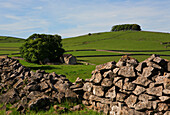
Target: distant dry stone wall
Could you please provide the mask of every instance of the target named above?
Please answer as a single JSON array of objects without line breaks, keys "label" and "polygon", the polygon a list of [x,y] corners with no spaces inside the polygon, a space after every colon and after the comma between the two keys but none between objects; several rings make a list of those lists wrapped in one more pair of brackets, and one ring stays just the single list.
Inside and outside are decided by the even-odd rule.
[{"label": "distant dry stone wall", "polygon": [[[84,91],[83,99],[82,103],[89,108],[106,114],[115,115],[164,115],[170,115],[170,62],[159,57],[153,54],[151,57],[140,63],[135,59],[127,56],[123,56],[117,63],[113,61],[108,63],[96,66],[96,69],[92,72],[92,76],[90,79],[86,79],[85,81],[81,80],[77,80],[84,84],[82,88]],[[71,88],[76,91],[76,88],[72,86]],[[81,89],[79,86],[77,89]]]}]

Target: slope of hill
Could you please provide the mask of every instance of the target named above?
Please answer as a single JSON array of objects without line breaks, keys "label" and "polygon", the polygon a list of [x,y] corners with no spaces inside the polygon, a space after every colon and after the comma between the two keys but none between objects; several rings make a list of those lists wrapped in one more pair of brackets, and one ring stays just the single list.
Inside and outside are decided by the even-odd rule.
[{"label": "slope of hill", "polygon": [[[111,32],[95,33],[91,35],[87,35],[70,38],[64,39],[62,40],[64,49],[69,50],[73,50],[72,52],[66,52],[72,54],[76,56],[85,55],[83,56],[96,55],[101,55],[101,53],[104,53],[102,54],[107,56],[103,57],[96,57],[98,56],[84,57],[79,58],[77,59],[87,61],[89,62],[99,64],[109,61],[114,60],[112,59],[117,60],[120,58],[120,55],[130,54],[134,54],[143,55],[141,56],[135,56],[133,57],[138,57],[140,61],[141,61],[146,58],[151,54],[156,54],[163,55],[167,56],[164,58],[170,59],[167,55],[170,55],[170,44],[162,44],[165,43],[169,43],[170,41],[170,34],[168,33],[153,32],[141,31],[119,31],[115,32]],[[98,51],[81,51],[75,52],[74,50],[84,50],[87,49],[97,49]],[[115,54],[119,55],[119,57],[107,57],[110,55],[117,55]],[[98,59],[99,60],[101,61],[99,63]],[[110,50],[108,51],[105,50]],[[99,53],[100,50],[101,52]]]},{"label": "slope of hill", "polygon": [[0,36],[0,43],[4,43],[17,42],[24,42],[25,40],[21,38],[12,37],[4,36]]},{"label": "slope of hill", "polygon": [[19,48],[25,40],[25,39],[13,37],[4,36],[0,36],[0,54],[8,54],[15,53],[19,53]]},{"label": "slope of hill", "polygon": [[89,36],[89,35],[80,36],[71,38],[63,39],[63,45],[65,49],[69,50],[74,49],[72,50],[83,49],[97,49],[114,50],[154,50],[165,50],[170,49],[170,48],[166,48],[162,45],[159,43],[163,42],[167,42],[170,41],[170,34],[166,33],[147,32],[141,31],[120,31],[116,32],[111,32],[95,33]]}]

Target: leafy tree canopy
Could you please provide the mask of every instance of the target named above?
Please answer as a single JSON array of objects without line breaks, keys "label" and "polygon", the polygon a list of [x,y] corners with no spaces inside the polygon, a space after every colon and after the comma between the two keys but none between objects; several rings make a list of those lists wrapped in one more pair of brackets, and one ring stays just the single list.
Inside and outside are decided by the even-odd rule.
[{"label": "leafy tree canopy", "polygon": [[132,30],[141,31],[141,27],[137,24],[123,24],[121,25],[116,25],[112,27],[111,31],[121,31]]},{"label": "leafy tree canopy", "polygon": [[55,62],[59,60],[60,56],[62,56],[64,52],[64,48],[63,50],[61,42],[62,41],[61,36],[57,35],[53,35],[39,34],[34,34],[32,35],[26,39],[25,43],[20,47],[20,52],[22,57],[26,60],[30,62],[39,63],[44,63],[42,62],[46,59],[48,59],[52,62],[55,61]]}]

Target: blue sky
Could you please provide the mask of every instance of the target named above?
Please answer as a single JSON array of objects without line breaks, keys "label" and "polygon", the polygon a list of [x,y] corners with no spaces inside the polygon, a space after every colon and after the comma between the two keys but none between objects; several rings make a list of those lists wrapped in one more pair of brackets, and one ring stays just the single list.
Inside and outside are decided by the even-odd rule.
[{"label": "blue sky", "polygon": [[22,38],[26,38],[30,36],[30,35],[34,33],[57,34],[61,35],[64,38],[68,37],[81,35],[89,33],[110,31],[112,26],[117,24],[132,23],[136,23],[142,26],[143,30],[149,31],[170,32],[170,0],[0,0],[0,35],[7,36],[13,36]]}]

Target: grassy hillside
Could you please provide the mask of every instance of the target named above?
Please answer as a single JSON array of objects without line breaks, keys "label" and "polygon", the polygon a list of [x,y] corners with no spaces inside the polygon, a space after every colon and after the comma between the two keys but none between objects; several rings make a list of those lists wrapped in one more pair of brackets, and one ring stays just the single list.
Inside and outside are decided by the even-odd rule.
[{"label": "grassy hillside", "polygon": [[[153,32],[139,31],[120,31],[116,32],[111,32],[95,33],[89,36],[89,35],[80,36],[71,38],[63,39],[63,45],[66,50],[72,50],[91,49],[110,50],[120,50],[122,51],[110,52],[106,52],[102,54],[104,55],[115,55],[115,52],[117,55],[124,54],[155,54],[166,55],[170,55],[170,47],[168,44],[164,45],[160,44],[163,42],[170,42],[170,34],[166,33]],[[115,60],[117,61],[120,57],[121,56],[117,57],[113,56],[115,57],[90,57],[78,58],[78,59],[87,61],[89,62],[98,64],[106,62],[110,60]],[[77,52],[68,52],[66,53],[71,53],[76,56],[82,55],[97,54],[98,52],[99,56],[102,52],[86,51],[79,51]],[[140,62],[150,56],[134,56],[132,57],[137,57]],[[164,58],[170,59],[170,57],[165,56],[167,57]],[[162,50],[160,51],[155,51],[157,50]]]},{"label": "grassy hillside", "polygon": [[6,54],[19,53],[19,48],[25,40],[20,38],[11,37],[5,36],[0,36],[0,54]]},{"label": "grassy hillside", "polygon": [[159,43],[164,42],[170,42],[170,34],[166,33],[145,32],[143,31],[120,31],[118,32],[109,32],[97,33],[90,35],[92,36],[86,35],[77,37],[69,38],[63,40],[63,45],[66,50],[88,49],[97,49],[114,50],[159,50],[165,50],[170,49],[170,48],[166,48],[162,45]]},{"label": "grassy hillside", "polygon": [[14,42],[12,43],[17,42],[18,43],[19,42],[23,42],[25,40],[21,38],[12,37],[6,36],[0,36],[0,43],[7,43]]}]

